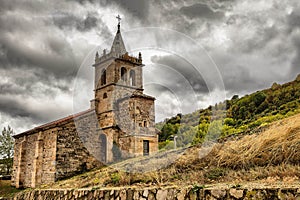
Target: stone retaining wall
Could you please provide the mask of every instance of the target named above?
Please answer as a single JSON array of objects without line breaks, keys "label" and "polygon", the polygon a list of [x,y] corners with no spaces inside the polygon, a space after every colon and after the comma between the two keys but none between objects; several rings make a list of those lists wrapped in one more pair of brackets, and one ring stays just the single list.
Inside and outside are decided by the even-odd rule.
[{"label": "stone retaining wall", "polygon": [[34,190],[21,193],[14,197],[15,200],[45,200],[49,199],[54,200],[58,199],[67,200],[81,199],[80,200],[100,199],[111,200],[109,199],[130,200],[134,199],[139,200],[148,199],[159,200],[176,199],[180,200],[187,199],[232,199],[270,199],[274,200],[279,199],[293,199],[297,200],[300,199],[300,188],[262,188],[258,189],[236,188],[223,189],[203,188],[195,186],[194,187],[180,188],[146,188],[142,189],[134,188],[126,188],[96,189],[61,190]]}]

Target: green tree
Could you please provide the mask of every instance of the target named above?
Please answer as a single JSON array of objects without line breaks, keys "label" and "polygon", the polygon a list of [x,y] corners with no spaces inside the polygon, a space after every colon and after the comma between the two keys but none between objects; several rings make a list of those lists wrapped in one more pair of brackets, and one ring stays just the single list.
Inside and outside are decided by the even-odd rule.
[{"label": "green tree", "polygon": [[194,130],[196,129],[195,136],[192,142],[192,144],[196,144],[201,143],[204,141],[208,131],[209,125],[209,123],[203,122],[204,123],[200,123]]},{"label": "green tree", "polygon": [[235,124],[235,122],[233,118],[225,118],[224,120],[224,124],[230,126],[234,126]]},{"label": "green tree", "polygon": [[207,135],[207,140],[209,140],[213,141],[219,138],[222,134],[222,120],[216,120],[211,122],[208,128]]},{"label": "green tree", "polygon": [[13,161],[13,156],[14,140],[12,136],[14,135],[14,133],[13,129],[9,126],[8,127],[3,129],[0,135],[0,156],[2,159],[2,165],[3,163],[6,169],[6,174],[10,174],[11,172],[12,165]]},{"label": "green tree", "polygon": [[255,104],[255,106],[259,106],[263,101],[264,103],[264,101],[266,98],[266,96],[264,92],[260,91],[261,92],[258,92],[253,95],[252,94],[252,99],[251,99]]}]

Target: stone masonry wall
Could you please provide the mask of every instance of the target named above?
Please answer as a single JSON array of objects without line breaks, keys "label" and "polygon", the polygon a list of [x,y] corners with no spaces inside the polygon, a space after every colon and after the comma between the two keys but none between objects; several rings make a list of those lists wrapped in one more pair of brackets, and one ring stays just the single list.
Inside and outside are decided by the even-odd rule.
[{"label": "stone masonry wall", "polygon": [[143,156],[143,140],[148,140],[149,142],[149,155],[151,155],[157,152],[158,150],[158,145],[157,140],[158,142],[158,136],[142,136],[136,135],[138,136],[128,136],[120,138],[119,141],[120,149],[122,150],[123,156],[124,157],[130,157],[139,156]]},{"label": "stone masonry wall", "polygon": [[76,199],[85,200],[98,200],[102,199],[107,200],[113,199],[126,200],[147,200],[145,199],[154,200],[183,200],[188,199],[193,200],[202,199],[207,200],[244,199],[246,200],[255,199],[259,200],[264,199],[270,199],[274,200],[285,199],[287,200],[292,199],[300,199],[300,188],[263,188],[257,189],[253,188],[235,189],[236,188],[222,189],[201,188],[195,187],[179,188],[146,188],[142,189],[128,188],[97,189],[60,190],[34,190],[18,194],[14,198],[14,200],[29,200],[33,199],[40,200],[48,199],[55,200],[72,200]]},{"label": "stone masonry wall", "polygon": [[57,128],[52,128],[42,132],[37,132],[33,134],[23,136],[15,139],[15,149],[13,171],[12,181],[12,185],[18,187],[34,187],[37,185],[45,183],[54,182],[55,178],[55,164],[56,146]]},{"label": "stone masonry wall", "polygon": [[[55,182],[57,180],[69,177],[75,174],[104,165],[94,157],[93,154],[100,146],[96,130],[98,122],[94,112],[90,112],[80,118],[76,119],[76,125],[73,119],[70,119],[58,125],[53,125],[53,127],[47,127],[43,129],[36,130],[35,132],[15,138],[15,149],[12,182],[12,186],[18,187],[35,187],[42,184],[51,183]],[[81,134],[82,132],[81,139],[78,134],[79,129]],[[91,153],[86,149],[90,146]],[[83,145],[82,139],[86,139]]]},{"label": "stone masonry wall", "polygon": [[[112,149],[113,143],[115,139],[114,137],[120,135],[113,128],[105,129],[100,129],[101,125],[103,125],[103,122],[108,123],[106,122],[112,118],[110,117],[105,121],[101,119],[102,115],[100,115],[100,120],[96,115],[95,111],[90,113],[80,117],[80,118],[75,119],[75,122],[78,135],[82,142],[84,142],[84,146],[89,152],[89,153],[99,161],[103,162],[103,164],[108,163],[113,161]],[[112,112],[105,114],[111,116]],[[100,140],[105,136],[105,141]],[[112,120],[110,124],[112,126]]]},{"label": "stone masonry wall", "polygon": [[99,129],[99,124],[97,115],[95,111],[92,111],[82,116],[79,117],[74,120],[76,128],[76,131],[80,139],[84,146],[89,152],[90,154],[98,160],[100,160],[100,150],[102,145],[100,140],[99,139],[100,134],[102,133]]},{"label": "stone masonry wall", "polygon": [[18,170],[20,166],[19,159],[20,161],[21,145],[22,140],[21,138],[17,138],[16,140],[15,138],[14,149],[14,156],[13,161],[12,174],[13,174],[11,178],[11,184],[12,186],[16,186],[16,182],[19,176],[19,172]]},{"label": "stone masonry wall", "polygon": [[143,140],[149,141],[149,154],[152,154],[158,151],[158,137],[155,131],[154,116],[154,100],[141,96],[139,97],[133,97],[125,99],[119,102],[118,107],[118,113],[116,119],[118,125],[122,131],[126,133],[123,137],[120,137],[119,142],[120,147],[123,151],[123,155],[126,152],[125,157],[139,156],[143,155]]},{"label": "stone masonry wall", "polygon": [[[93,117],[93,115],[87,114],[86,115],[73,121],[73,120],[63,126],[58,127],[57,140],[56,166],[56,180],[62,179],[94,168],[104,165],[98,161],[87,149],[90,145],[90,150],[98,148],[97,132],[96,131],[97,121]],[[81,139],[85,140],[84,144]],[[92,143],[93,140],[96,143]]]},{"label": "stone masonry wall", "polygon": [[128,134],[134,134],[149,135],[154,136],[156,135],[155,131],[154,100],[141,97],[130,97],[132,98],[125,99],[118,104],[118,112],[116,116],[118,126],[120,127],[122,131],[126,132]]}]

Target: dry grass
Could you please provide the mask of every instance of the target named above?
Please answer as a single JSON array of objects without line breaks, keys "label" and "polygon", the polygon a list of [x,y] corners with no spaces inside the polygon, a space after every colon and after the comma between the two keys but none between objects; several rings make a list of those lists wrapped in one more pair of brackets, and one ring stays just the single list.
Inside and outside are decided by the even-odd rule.
[{"label": "dry grass", "polygon": [[215,150],[210,161],[210,165],[215,165],[219,167],[225,167],[235,169],[249,169],[258,166],[267,166],[285,164],[299,165],[300,161],[300,114],[274,123],[273,122],[272,126],[261,134],[247,135],[237,141],[230,141],[221,146],[220,150]]},{"label": "dry grass", "polygon": [[11,186],[11,181],[9,180],[0,180],[0,200],[3,196],[3,198],[8,198],[13,197],[13,195],[21,191],[20,189],[16,189],[16,188]]},{"label": "dry grass", "polygon": [[[247,135],[237,140],[228,141],[222,144],[216,144],[212,147],[203,147],[197,146],[179,150],[161,153],[151,157],[131,159],[111,166],[71,178],[45,187],[58,188],[106,187],[113,186],[137,186],[172,185],[172,184],[181,185],[221,183],[243,184],[251,182],[270,184],[299,184],[300,172],[300,114],[294,116],[274,123],[266,130],[259,134]],[[160,170],[150,171],[156,166],[162,166]],[[209,152],[205,157],[201,156],[205,151]],[[149,172],[143,172],[146,165]],[[124,171],[124,169],[130,169],[131,173]]]}]

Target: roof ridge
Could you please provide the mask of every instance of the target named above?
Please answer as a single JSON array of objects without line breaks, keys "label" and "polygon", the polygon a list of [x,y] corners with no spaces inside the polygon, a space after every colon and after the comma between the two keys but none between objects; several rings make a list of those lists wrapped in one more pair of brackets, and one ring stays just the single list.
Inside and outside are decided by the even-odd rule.
[{"label": "roof ridge", "polygon": [[38,129],[46,128],[52,125],[57,124],[70,120],[88,113],[94,110],[95,109],[88,109],[84,111],[83,111],[73,114],[70,115],[53,121],[40,125],[24,132],[14,135],[14,137],[17,136],[23,135],[29,133]]}]

